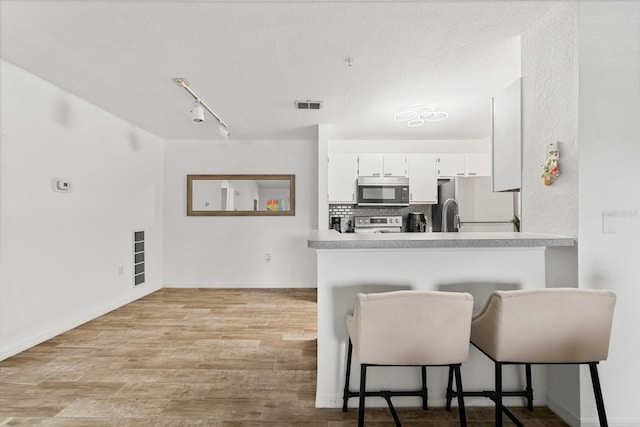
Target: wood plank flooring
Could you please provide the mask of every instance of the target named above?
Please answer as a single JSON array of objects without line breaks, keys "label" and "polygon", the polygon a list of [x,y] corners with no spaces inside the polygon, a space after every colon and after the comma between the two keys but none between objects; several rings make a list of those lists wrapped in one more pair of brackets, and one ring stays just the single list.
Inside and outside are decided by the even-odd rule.
[{"label": "wood plank flooring", "polygon": [[[314,409],[316,373],[316,292],[312,289],[164,289],[58,336],[0,363],[0,426],[211,426],[215,427],[252,426],[274,426],[337,427],[357,425],[357,410],[342,413],[340,409]],[[449,413],[440,408],[426,410],[398,408],[404,426],[458,426],[457,412]],[[517,414],[527,426],[567,426],[547,408],[540,407],[531,413],[515,407]],[[468,408],[469,426],[492,426],[492,408]],[[394,424],[387,409],[367,410],[366,426],[389,426]]]}]

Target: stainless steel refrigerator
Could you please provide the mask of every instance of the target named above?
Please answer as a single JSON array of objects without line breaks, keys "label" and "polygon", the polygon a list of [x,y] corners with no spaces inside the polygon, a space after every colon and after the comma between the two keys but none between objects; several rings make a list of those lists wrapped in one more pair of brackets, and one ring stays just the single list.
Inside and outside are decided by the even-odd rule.
[{"label": "stainless steel refrigerator", "polygon": [[[432,231],[442,231],[442,214],[444,202],[450,198],[456,200],[456,206],[451,205],[447,210],[447,231],[513,231],[511,221],[515,213],[514,202],[519,193],[494,193],[491,189],[491,177],[472,177],[468,178],[456,178],[449,181],[441,180],[438,186],[438,204],[432,207]],[[454,228],[454,217],[458,210],[460,229]]]},{"label": "stainless steel refrigerator", "polygon": [[450,205],[446,214],[447,230],[450,232],[455,232],[459,231],[454,226],[455,215],[459,213],[457,207],[456,190],[456,183],[454,178],[448,181],[444,180],[440,180],[438,186],[438,203],[432,207],[432,232],[442,232],[443,209],[445,200],[452,198],[455,202],[456,206]]}]

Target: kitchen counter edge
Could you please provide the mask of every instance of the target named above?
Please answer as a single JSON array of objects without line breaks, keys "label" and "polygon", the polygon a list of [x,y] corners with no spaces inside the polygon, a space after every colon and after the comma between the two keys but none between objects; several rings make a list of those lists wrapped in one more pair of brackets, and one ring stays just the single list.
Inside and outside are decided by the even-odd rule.
[{"label": "kitchen counter edge", "polygon": [[432,248],[498,248],[521,247],[573,246],[577,243],[574,238],[556,235],[529,233],[503,232],[469,232],[447,233],[380,233],[370,234],[340,233],[334,230],[314,230],[308,235],[308,247],[314,249],[409,249]]}]

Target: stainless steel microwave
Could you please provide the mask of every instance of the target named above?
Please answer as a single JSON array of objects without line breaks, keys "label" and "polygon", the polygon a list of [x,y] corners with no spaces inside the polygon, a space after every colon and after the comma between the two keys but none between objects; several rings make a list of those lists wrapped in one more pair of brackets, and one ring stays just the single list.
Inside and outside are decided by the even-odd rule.
[{"label": "stainless steel microwave", "polygon": [[360,206],[409,206],[409,178],[403,177],[359,177],[357,184],[357,204]]}]

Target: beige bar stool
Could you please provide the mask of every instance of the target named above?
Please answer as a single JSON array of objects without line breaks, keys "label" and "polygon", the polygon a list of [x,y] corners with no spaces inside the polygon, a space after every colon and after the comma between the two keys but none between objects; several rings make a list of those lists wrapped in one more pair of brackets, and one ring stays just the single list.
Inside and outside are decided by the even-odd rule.
[{"label": "beige bar stool", "polygon": [[[471,329],[471,343],[495,363],[495,390],[482,392],[452,391],[452,371],[449,372],[446,409],[450,410],[451,399],[458,394],[490,397],[495,403],[495,426],[502,426],[503,411],[518,427],[523,425],[502,403],[503,396],[521,396],[526,398],[528,410],[533,410],[533,391],[531,385],[531,364],[589,364],[599,419],[601,426],[608,426],[597,369],[598,362],[607,359],[612,321],[616,297],[612,291],[569,288],[546,288],[531,290],[496,291],[491,294],[482,310],[473,317]],[[526,389],[522,391],[502,391],[502,366],[507,364],[524,364],[526,371]]]},{"label": "beige bar stool", "polygon": [[[423,401],[423,409],[427,408],[426,366],[448,366],[455,374],[458,391],[462,389],[460,365],[468,359],[470,330],[473,302],[472,296],[467,293],[428,291],[396,291],[376,294],[357,294],[353,315],[347,316],[346,321],[349,337],[345,384],[343,399],[343,411],[347,411],[348,398],[359,396],[359,426],[364,426],[365,397],[376,396],[385,398],[397,426],[401,425],[391,400],[392,396],[421,396]],[[414,391],[366,391],[366,378],[367,368],[372,366],[421,366],[422,376],[422,389]],[[349,388],[352,352],[361,366],[359,392],[352,392]],[[464,408],[463,395],[458,395],[460,425],[466,427],[466,417]]]}]

